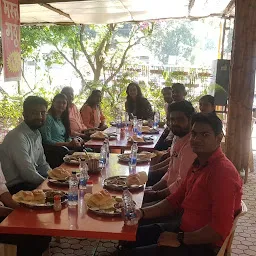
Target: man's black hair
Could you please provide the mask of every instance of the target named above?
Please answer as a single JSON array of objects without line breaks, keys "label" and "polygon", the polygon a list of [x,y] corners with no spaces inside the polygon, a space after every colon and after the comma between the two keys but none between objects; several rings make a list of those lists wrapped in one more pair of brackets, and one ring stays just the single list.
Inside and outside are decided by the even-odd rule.
[{"label": "man's black hair", "polygon": [[188,118],[190,119],[195,112],[195,110],[191,103],[188,101],[185,100],[183,101],[171,103],[168,107],[168,112],[169,114],[174,111],[176,111],[183,112],[187,117]]},{"label": "man's black hair", "polygon": [[203,113],[196,113],[192,118],[192,126],[196,123],[202,123],[210,125],[214,132],[216,136],[222,133],[222,131],[223,127],[222,122],[215,113],[201,114]]},{"label": "man's black hair", "polygon": [[23,111],[26,112],[30,110],[31,106],[40,105],[44,105],[46,108],[47,110],[48,105],[47,101],[41,97],[37,96],[28,96],[25,100],[23,104]]},{"label": "man's black hair", "polygon": [[179,83],[173,83],[172,85],[172,89],[178,89],[176,90],[186,92],[185,86],[183,84]]}]

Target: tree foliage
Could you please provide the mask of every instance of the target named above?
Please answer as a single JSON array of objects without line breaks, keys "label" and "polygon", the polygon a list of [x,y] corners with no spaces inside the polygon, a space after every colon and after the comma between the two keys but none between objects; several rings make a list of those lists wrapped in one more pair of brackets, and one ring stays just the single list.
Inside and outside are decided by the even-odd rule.
[{"label": "tree foliage", "polygon": [[[87,82],[92,80],[95,83],[102,81],[104,85],[108,85],[116,76],[121,70],[127,59],[129,51],[132,47],[140,43],[147,36],[152,32],[153,24],[149,23],[147,27],[141,27],[140,23],[122,24],[92,25],[54,26],[32,27],[22,27],[22,34],[25,38],[30,37],[28,40],[24,38],[24,47],[33,38],[33,44],[31,44],[34,49],[45,44],[51,45],[53,48],[45,57],[47,61],[46,64],[51,65],[54,63],[69,63],[73,70],[80,79],[81,81],[82,89],[87,86]],[[91,76],[87,74],[93,74]]]},{"label": "tree foliage", "polygon": [[[157,58],[164,64],[168,64],[168,59],[170,55],[175,56],[181,56],[190,61],[191,54],[194,46],[196,45],[197,41],[195,37],[192,32],[192,28],[189,21],[176,21],[172,20],[165,22],[161,22],[156,25],[154,30],[152,36],[147,39],[147,45]],[[156,40],[157,37],[160,40]]]},{"label": "tree foliage", "polygon": [[[154,23],[124,23],[122,24],[95,25],[49,26],[21,26],[21,51],[24,62],[32,60],[36,64],[36,69],[40,69],[39,65],[42,61],[46,67],[45,74],[48,78],[49,85],[51,85],[51,67],[55,64],[69,64],[71,68],[70,76],[74,72],[81,82],[81,86],[80,95],[75,99],[78,103],[82,104],[92,89],[100,89],[104,92],[103,107],[109,114],[109,118],[113,118],[114,114],[115,104],[123,100],[122,94],[124,89],[130,81],[126,73],[123,74],[122,67],[129,62],[129,52],[133,47],[141,42],[152,33]],[[39,94],[48,100],[52,98],[52,94],[59,88],[54,88],[50,92],[45,89],[43,84],[29,84],[22,69],[23,83],[17,83],[17,93],[19,97],[14,99],[5,92],[3,88],[0,88],[3,97],[10,99],[10,106],[14,106],[13,108],[8,110],[11,114],[16,108],[19,117],[21,114],[20,110],[15,104],[21,105],[25,97],[31,94]],[[0,112],[5,106],[3,103],[0,107]],[[12,119],[14,124],[19,119]],[[46,45],[48,50],[43,49]],[[8,114],[3,111],[3,115]]]}]

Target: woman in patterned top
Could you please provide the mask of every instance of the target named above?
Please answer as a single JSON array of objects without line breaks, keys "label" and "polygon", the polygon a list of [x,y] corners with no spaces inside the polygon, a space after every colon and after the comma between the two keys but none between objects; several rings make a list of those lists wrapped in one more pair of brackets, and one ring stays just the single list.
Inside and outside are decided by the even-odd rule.
[{"label": "woman in patterned top", "polygon": [[128,85],[128,86],[126,90],[127,95],[127,99],[125,103],[125,108],[131,119],[134,115],[135,116],[139,119],[147,120],[149,119],[153,119],[153,113],[151,105],[147,99],[143,97],[141,90],[138,84],[134,82],[133,82]]}]

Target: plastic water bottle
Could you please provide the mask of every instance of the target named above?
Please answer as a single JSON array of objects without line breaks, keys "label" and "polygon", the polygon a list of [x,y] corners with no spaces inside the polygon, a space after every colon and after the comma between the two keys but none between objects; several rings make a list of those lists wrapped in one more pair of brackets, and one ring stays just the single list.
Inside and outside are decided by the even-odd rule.
[{"label": "plastic water bottle", "polygon": [[155,111],[154,118],[153,128],[156,129],[157,129],[160,121],[160,115],[159,111]]},{"label": "plastic water bottle", "polygon": [[107,153],[106,147],[106,143],[103,143],[102,148],[101,146],[100,156],[99,163],[101,168],[105,167],[106,163]]},{"label": "plastic water bottle", "polygon": [[133,123],[133,134],[136,135],[138,134],[138,121],[136,116],[134,116]]},{"label": "plastic water bottle", "polygon": [[107,138],[105,139],[103,144],[105,144],[106,154],[106,164],[108,164],[109,160],[110,151],[109,146],[109,139]]},{"label": "plastic water bottle", "polygon": [[137,143],[133,143],[133,145],[131,147],[130,163],[129,165],[132,167],[136,167],[137,161],[137,154],[138,148]]},{"label": "plastic water bottle", "polygon": [[142,131],[143,121],[142,119],[138,119],[137,124],[137,132],[138,136],[141,136],[142,135]]},{"label": "plastic water bottle", "polygon": [[107,155],[107,158],[109,158],[110,151],[109,146],[109,140],[107,137],[104,141],[105,146]]},{"label": "plastic water bottle", "polygon": [[126,111],[125,114],[125,126],[126,130],[128,130],[129,122],[129,115]]},{"label": "plastic water bottle", "polygon": [[132,195],[128,189],[123,191],[122,200],[123,198],[123,203],[124,221],[125,225],[132,226],[130,225],[135,225],[139,222],[138,221],[136,214],[135,205],[132,198]]},{"label": "plastic water bottle", "polygon": [[69,179],[69,185],[68,198],[68,202],[69,206],[76,206],[78,203],[78,187],[79,183],[77,178],[76,173],[77,172],[73,171],[71,177]]},{"label": "plastic water bottle", "polygon": [[88,167],[86,162],[85,159],[82,159],[80,163],[79,170],[80,168],[80,176],[79,185],[79,189],[86,189],[87,181],[89,178],[88,171]]},{"label": "plastic water bottle", "polygon": [[122,122],[122,115],[119,113],[121,112],[119,112],[116,119],[116,133],[119,134],[120,134],[121,130]]}]

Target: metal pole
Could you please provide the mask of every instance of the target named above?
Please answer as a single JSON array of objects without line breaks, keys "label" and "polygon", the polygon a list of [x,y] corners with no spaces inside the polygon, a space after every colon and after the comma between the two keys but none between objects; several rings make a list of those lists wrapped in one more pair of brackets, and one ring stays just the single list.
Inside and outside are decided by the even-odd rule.
[{"label": "metal pole", "polygon": [[223,26],[222,37],[221,52],[221,59],[223,59],[224,53],[225,41],[226,27],[226,18],[224,18],[224,22]]}]

